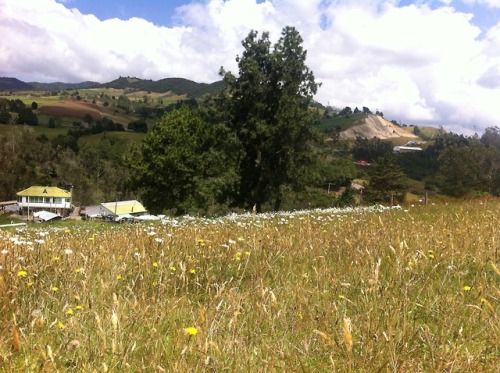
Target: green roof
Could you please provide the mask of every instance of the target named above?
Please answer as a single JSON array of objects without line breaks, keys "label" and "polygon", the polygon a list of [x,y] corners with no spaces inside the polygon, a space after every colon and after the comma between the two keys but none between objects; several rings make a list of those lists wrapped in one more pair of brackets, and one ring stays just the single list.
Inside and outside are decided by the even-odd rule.
[{"label": "green roof", "polygon": [[47,186],[33,186],[28,188],[17,193],[17,196],[41,197],[46,197],[67,198],[71,198],[71,193],[67,191],[57,187]]}]

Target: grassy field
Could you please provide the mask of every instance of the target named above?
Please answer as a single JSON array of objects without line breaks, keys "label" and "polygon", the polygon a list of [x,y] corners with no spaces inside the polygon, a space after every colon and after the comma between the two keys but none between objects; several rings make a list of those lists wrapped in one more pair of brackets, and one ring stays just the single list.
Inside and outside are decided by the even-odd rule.
[{"label": "grassy field", "polygon": [[91,135],[79,138],[79,145],[88,144],[97,144],[101,142],[105,138],[111,138],[123,140],[126,140],[132,143],[134,142],[139,143],[142,141],[146,134],[142,133],[126,132],[105,132],[94,135]]},{"label": "grassy field", "polygon": [[18,133],[24,131],[33,131],[36,137],[44,134],[50,139],[58,136],[59,135],[63,135],[67,134],[67,131],[72,127],[66,126],[67,127],[50,128],[41,125],[37,126],[19,125],[0,125],[0,137],[5,137],[13,133]]},{"label": "grassy field", "polygon": [[499,251],[500,201],[491,199],[404,209],[329,210],[263,215],[232,216],[213,220],[197,219],[166,220],[163,224],[109,225],[64,222],[54,225],[35,225],[21,230],[0,231],[0,331],[0,370],[5,371],[158,371],[249,371],[323,372],[328,371],[365,372],[494,372],[500,365],[500,339],[499,306],[500,290]]},{"label": "grassy field", "polygon": [[[39,128],[34,130],[38,135],[45,134],[49,139],[61,134],[66,134],[68,128],[55,130],[48,128],[49,118],[57,118],[62,126],[72,128],[73,122],[82,120],[86,114],[90,114],[96,121],[100,120],[104,117],[121,124],[126,128],[130,122],[140,119],[138,115],[127,113],[114,106],[112,96],[116,99],[121,95],[125,95],[133,102],[141,102],[146,99],[150,107],[165,107],[187,98],[185,95],[178,95],[167,92],[163,93],[140,91],[129,91],[121,89],[103,88],[93,88],[78,90],[79,95],[84,99],[77,101],[73,98],[77,91],[65,91],[65,95],[52,96],[49,92],[37,91],[20,92],[16,95],[0,95],[0,98],[5,98],[11,100],[18,99],[22,101],[30,108],[32,102],[38,103],[38,108],[35,112],[39,119]],[[151,129],[156,122],[156,117],[146,121]],[[0,127],[0,136],[12,130]],[[105,101],[111,102],[112,106],[104,106]]]},{"label": "grassy field", "polygon": [[4,98],[10,100],[14,100],[18,99],[25,103],[29,108],[33,102],[37,103],[39,107],[52,104],[61,100],[61,97],[58,95],[46,95],[40,92],[32,91],[34,92],[29,92],[21,93],[17,95],[0,95],[0,98]]},{"label": "grassy field", "polygon": [[348,118],[342,117],[332,117],[328,119],[321,122],[317,127],[321,132],[328,134],[335,133],[337,125],[341,132],[355,125],[362,123],[367,116],[363,114],[358,114],[356,115],[352,115]]},{"label": "grassy field", "polygon": [[164,93],[144,91],[129,91],[124,89],[104,88],[90,88],[84,89],[67,91],[67,95],[53,95],[49,92],[41,91],[27,91],[16,94],[0,95],[0,98],[4,98],[10,100],[18,99],[24,102],[27,106],[31,106],[32,102],[36,102],[40,107],[51,105],[58,102],[72,100],[71,93],[75,94],[77,91],[81,97],[90,101],[94,99],[99,102],[102,101],[101,97],[113,97],[117,98],[122,95],[127,96],[132,102],[142,101],[146,98],[154,106],[166,106],[181,100],[187,99],[187,95],[179,95],[168,92]]}]

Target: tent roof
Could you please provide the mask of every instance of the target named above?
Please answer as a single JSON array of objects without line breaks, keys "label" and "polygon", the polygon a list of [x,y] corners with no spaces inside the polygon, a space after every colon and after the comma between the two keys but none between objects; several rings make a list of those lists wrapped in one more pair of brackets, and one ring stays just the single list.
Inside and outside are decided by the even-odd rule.
[{"label": "tent roof", "polygon": [[71,193],[63,189],[57,187],[47,186],[32,186],[28,188],[17,193],[18,196],[42,197],[54,197],[67,198],[71,198]]},{"label": "tent roof", "polygon": [[139,215],[141,216],[136,216],[135,219],[136,220],[146,221],[161,220],[161,218],[155,215]]},{"label": "tent roof", "polygon": [[136,214],[148,212],[147,211],[144,206],[139,202],[135,200],[131,200],[129,201],[122,201],[102,203],[101,206],[109,212],[109,214],[113,215]]},{"label": "tent roof", "polygon": [[38,218],[44,221],[48,221],[62,219],[62,218],[60,215],[46,211],[40,211],[33,213],[34,217]]}]

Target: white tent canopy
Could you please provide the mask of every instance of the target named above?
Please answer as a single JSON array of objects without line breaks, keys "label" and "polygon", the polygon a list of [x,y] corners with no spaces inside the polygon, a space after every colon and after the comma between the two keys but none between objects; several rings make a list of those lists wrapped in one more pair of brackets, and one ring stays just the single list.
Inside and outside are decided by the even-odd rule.
[{"label": "white tent canopy", "polygon": [[45,222],[54,220],[58,220],[62,219],[62,216],[48,211],[37,211],[39,212],[34,212],[33,215],[36,218],[45,221]]}]

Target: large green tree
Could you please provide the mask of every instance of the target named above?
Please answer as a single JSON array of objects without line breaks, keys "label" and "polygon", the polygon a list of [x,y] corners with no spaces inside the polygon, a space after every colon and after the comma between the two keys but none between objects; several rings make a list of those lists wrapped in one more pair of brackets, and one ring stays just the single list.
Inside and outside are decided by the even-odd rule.
[{"label": "large green tree", "polygon": [[363,200],[370,203],[379,202],[390,202],[395,198],[398,202],[402,202],[405,200],[406,194],[409,188],[409,181],[402,169],[397,163],[396,158],[391,154],[376,159],[375,168],[370,178],[369,186],[365,190],[363,196]]},{"label": "large green tree", "polygon": [[224,125],[208,125],[198,109],[191,109],[186,106],[166,114],[158,122],[154,129],[147,134],[139,150],[134,154],[132,177],[132,187],[139,191],[145,204],[150,211],[156,213],[169,210],[176,214],[191,213],[210,213],[215,211],[210,209],[229,203],[228,197],[231,193],[238,179],[235,172],[234,153],[228,151],[227,143],[231,142],[232,137]]},{"label": "large green tree", "polygon": [[500,148],[492,146],[486,146],[478,141],[473,141],[470,146],[451,146],[446,148],[441,154],[439,158],[439,172],[442,179],[441,184],[441,190],[446,194],[454,196],[461,196],[475,192],[487,192],[496,195],[500,195]]},{"label": "large green tree", "polygon": [[364,160],[369,162],[373,162],[378,158],[383,157],[387,155],[392,153],[393,149],[393,145],[390,141],[377,138],[368,139],[357,137],[352,150],[353,157],[358,160]]},{"label": "large green tree", "polygon": [[252,31],[242,42],[244,49],[242,56],[237,58],[239,70],[238,77],[222,69],[221,73],[227,86],[225,109],[229,111],[229,126],[239,139],[241,148],[238,172],[240,176],[240,182],[236,202],[245,207],[256,206],[259,212],[263,203],[272,202],[276,211],[280,208],[285,188],[299,189],[307,183],[308,175],[313,159],[310,145],[315,136],[313,125],[318,119],[318,114],[309,108],[318,87],[313,74],[305,63],[307,54],[302,45],[303,41],[298,31],[292,27],[285,27],[279,40],[272,49],[268,33],[264,32],[260,37],[256,31]]}]

